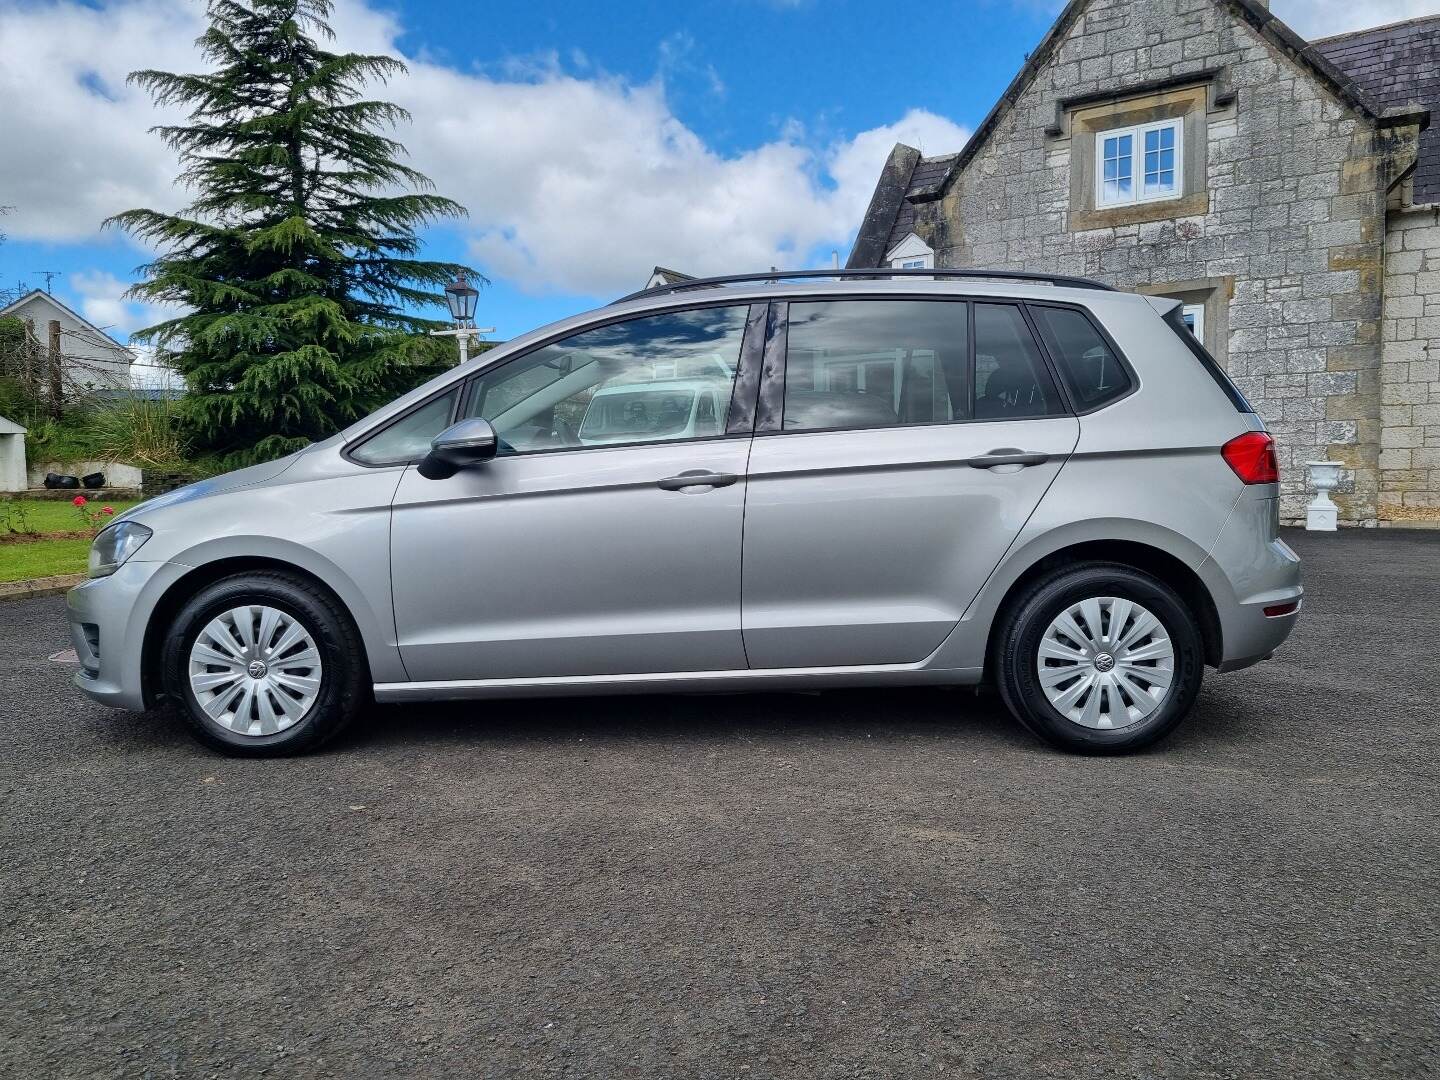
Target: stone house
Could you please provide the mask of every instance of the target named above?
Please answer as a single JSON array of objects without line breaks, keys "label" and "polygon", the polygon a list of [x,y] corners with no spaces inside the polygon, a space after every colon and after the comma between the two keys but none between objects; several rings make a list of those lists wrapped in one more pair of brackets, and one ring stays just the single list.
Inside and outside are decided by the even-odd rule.
[{"label": "stone house", "polygon": [[1440,15],[1314,42],[1303,41],[1258,0],[1072,0],[960,153],[932,158],[898,144],[884,167],[849,259],[849,267],[979,267],[1075,274],[1184,301],[1186,320],[1263,415],[1282,448],[1283,515],[1293,521],[1303,516],[1305,461],[1337,459],[1347,466],[1338,500],[1344,523],[1363,525],[1440,517],[1440,131],[1429,129],[1429,108],[1440,108]]}]

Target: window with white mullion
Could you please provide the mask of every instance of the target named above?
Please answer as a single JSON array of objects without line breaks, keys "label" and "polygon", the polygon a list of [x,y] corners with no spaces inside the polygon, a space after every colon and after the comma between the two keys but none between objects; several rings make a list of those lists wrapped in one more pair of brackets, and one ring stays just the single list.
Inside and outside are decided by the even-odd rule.
[{"label": "window with white mullion", "polygon": [[1133,127],[1099,132],[1096,136],[1096,205],[1100,207],[1121,205],[1175,198],[1182,194],[1182,122],[1177,119]]}]

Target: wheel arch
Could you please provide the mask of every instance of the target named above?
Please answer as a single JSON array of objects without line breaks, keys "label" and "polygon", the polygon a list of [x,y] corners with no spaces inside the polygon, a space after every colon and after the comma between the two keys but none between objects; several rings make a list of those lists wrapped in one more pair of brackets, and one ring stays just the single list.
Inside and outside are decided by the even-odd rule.
[{"label": "wheel arch", "polygon": [[985,651],[987,672],[994,671],[992,659],[1008,615],[1031,584],[1042,577],[1064,567],[1090,562],[1114,562],[1148,573],[1173,589],[1196,618],[1203,641],[1205,664],[1217,667],[1223,656],[1223,636],[1217,607],[1209,589],[1198,573],[1175,555],[1153,544],[1126,538],[1096,538],[1076,541],[1040,554],[1013,578],[999,600],[989,626]]},{"label": "wheel arch", "polygon": [[238,573],[258,571],[282,572],[302,579],[327,594],[355,627],[362,640],[367,641],[365,663],[373,669],[373,647],[369,645],[367,632],[362,620],[357,618],[353,604],[329,581],[313,570],[296,562],[269,555],[231,555],[194,566],[170,585],[158,599],[147,620],[141,654],[142,691],[147,708],[166,698],[163,671],[164,640],[181,608],[202,589],[215,582]]}]

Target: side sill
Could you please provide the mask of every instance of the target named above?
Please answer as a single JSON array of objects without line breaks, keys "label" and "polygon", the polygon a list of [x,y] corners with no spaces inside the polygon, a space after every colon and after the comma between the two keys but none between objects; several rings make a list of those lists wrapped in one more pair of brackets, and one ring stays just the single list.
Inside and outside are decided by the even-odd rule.
[{"label": "side sill", "polygon": [[971,685],[981,682],[983,668],[930,669],[913,665],[879,665],[860,667],[730,670],[695,672],[623,674],[509,679],[463,680],[374,684],[374,698],[379,702],[616,694],[672,693],[757,692],[874,686],[937,685]]}]

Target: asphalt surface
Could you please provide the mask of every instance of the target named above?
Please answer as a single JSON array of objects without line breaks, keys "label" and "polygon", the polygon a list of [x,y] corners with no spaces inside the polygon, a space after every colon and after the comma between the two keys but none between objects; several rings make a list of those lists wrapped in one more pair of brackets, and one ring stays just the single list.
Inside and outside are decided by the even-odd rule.
[{"label": "asphalt surface", "polygon": [[0,605],[0,1076],[930,1077],[1413,1077],[1440,1072],[1440,801],[1440,531],[1292,536],[1306,561],[1308,597],[1298,631],[1278,658],[1251,671],[1208,678],[1195,714],[1164,747],[1126,760],[1072,758],[1040,747],[1009,721],[995,700],[946,691],[546,701],[380,709],[321,757],[274,761],[227,761],[192,744],[175,715],[111,713],[82,699],[51,654],[67,646],[61,597]]}]

